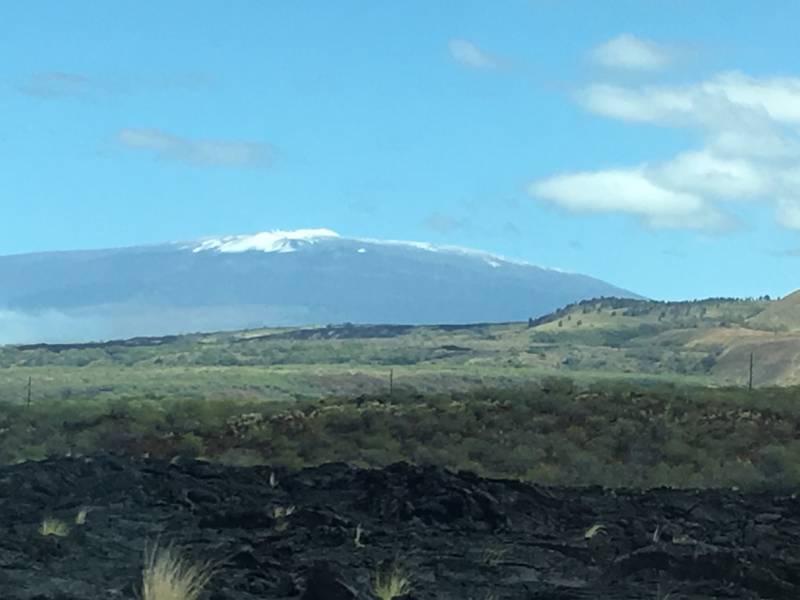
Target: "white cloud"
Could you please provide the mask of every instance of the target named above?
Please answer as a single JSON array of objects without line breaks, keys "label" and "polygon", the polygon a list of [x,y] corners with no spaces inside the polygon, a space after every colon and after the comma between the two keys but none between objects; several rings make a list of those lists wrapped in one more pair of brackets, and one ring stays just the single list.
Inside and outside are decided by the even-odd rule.
[{"label": "white cloud", "polygon": [[790,131],[782,132],[767,121],[758,126],[748,125],[743,119],[729,129],[712,133],[709,137],[709,147],[712,151],[721,156],[742,157],[753,159],[773,160],[794,159],[800,158],[800,144],[795,133]]},{"label": "white cloud", "polygon": [[269,145],[257,142],[228,140],[191,139],[178,136],[156,129],[137,129],[125,128],[117,134],[117,142],[126,148],[150,151],[158,158],[175,160],[184,163],[203,166],[264,167],[271,163],[272,150]]},{"label": "white cloud", "polygon": [[641,71],[654,71],[664,69],[672,62],[672,55],[665,49],[650,41],[642,39],[630,34],[622,34],[596,47],[591,53],[591,58],[597,63],[607,68]]},{"label": "white cloud", "polygon": [[757,198],[771,192],[772,182],[766,170],[746,160],[739,158],[722,158],[708,151],[693,151],[681,154],[674,158],[648,170],[648,177],[668,189],[680,191],[723,200]]},{"label": "white cloud", "polygon": [[629,121],[668,124],[686,122],[695,109],[691,95],[680,89],[654,88],[632,89],[610,84],[593,84],[581,92],[579,98],[585,107],[592,112],[605,116]]},{"label": "white cloud", "polygon": [[677,86],[623,86],[601,83],[588,85],[577,98],[591,112],[619,120],[688,129],[700,134],[703,142],[700,148],[682,152],[670,159],[652,163],[645,163],[619,170],[564,174],[535,183],[528,189],[533,196],[573,211],[602,211],[637,215],[651,226],[714,229],[726,227],[725,204],[734,201],[764,202],[775,207],[777,222],[784,227],[800,230],[800,78],[785,77],[757,78],[738,72],[727,72],[693,84]]},{"label": "white cloud", "polygon": [[450,41],[448,46],[451,57],[457,62],[466,66],[479,69],[484,68],[497,68],[499,64],[498,60],[494,57],[486,53],[473,43],[462,39],[454,39]]},{"label": "white cloud", "polygon": [[777,217],[778,223],[789,229],[800,230],[800,199],[782,198],[778,200]]},{"label": "white cloud", "polygon": [[660,186],[647,177],[643,169],[638,168],[562,174],[531,184],[529,191],[532,195],[551,202],[572,212],[625,213],[640,217],[650,226],[662,228],[723,229],[729,225],[729,219],[717,211],[700,197],[687,193],[674,191]]},{"label": "white cloud", "polygon": [[774,121],[795,124],[800,124],[800,79],[788,77],[761,79],[750,77],[738,72],[728,72],[720,75],[701,86],[705,94],[725,96],[732,104],[756,110],[764,110]]},{"label": "white cloud", "polygon": [[718,75],[707,81],[692,85],[680,86],[649,86],[634,88],[605,84],[590,85],[580,96],[584,106],[593,112],[618,119],[669,125],[698,125],[715,127],[743,116],[748,120],[765,119],[782,124],[800,125],[800,78],[780,78],[758,79],[736,72],[726,72]]}]

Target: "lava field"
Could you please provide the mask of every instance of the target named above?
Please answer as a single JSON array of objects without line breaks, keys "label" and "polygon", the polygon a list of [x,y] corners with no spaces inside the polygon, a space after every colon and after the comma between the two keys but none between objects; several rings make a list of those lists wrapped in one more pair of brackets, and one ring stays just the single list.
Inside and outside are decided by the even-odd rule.
[{"label": "lava field", "polygon": [[[203,597],[209,600],[345,600],[374,598],[375,574],[391,570],[404,575],[411,584],[404,600],[603,599],[800,598],[800,501],[788,492],[717,490],[608,490],[600,488],[550,488],[401,463],[374,471],[335,463],[297,471],[256,467],[230,467],[198,461],[167,461],[111,456],[61,458],[0,468],[0,597],[4,600],[132,600],[139,597],[145,544],[171,545],[193,560],[213,560],[217,567]],[[40,528],[45,518],[57,519],[70,527],[60,535],[44,535]]]}]

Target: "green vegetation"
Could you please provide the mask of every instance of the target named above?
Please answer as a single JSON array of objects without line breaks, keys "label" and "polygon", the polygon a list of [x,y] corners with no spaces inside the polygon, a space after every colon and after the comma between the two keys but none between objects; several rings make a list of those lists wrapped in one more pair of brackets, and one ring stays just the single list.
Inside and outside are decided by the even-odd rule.
[{"label": "green vegetation", "polygon": [[387,388],[390,368],[396,382],[426,392],[448,389],[465,390],[475,386],[515,386],[549,375],[565,375],[585,383],[599,378],[678,382],[699,385],[741,385],[746,382],[750,352],[756,354],[756,385],[800,384],[800,372],[796,368],[800,336],[786,323],[796,298],[791,295],[782,301],[717,299],[669,303],[610,298],[581,302],[529,323],[446,326],[337,326],[186,335],[91,344],[0,347],[0,401],[26,401],[28,378],[32,379],[34,400],[167,398],[288,400],[380,392]]},{"label": "green vegetation", "polygon": [[425,392],[464,390],[477,386],[518,386],[548,375],[566,375],[584,383],[600,378],[679,382],[698,385],[728,385],[745,383],[750,352],[757,354],[756,383],[760,385],[800,383],[800,374],[790,368],[796,358],[798,337],[751,325],[758,315],[781,304],[764,300],[708,300],[697,302],[664,303],[621,299],[601,299],[573,305],[530,323],[453,326],[336,326],[187,335],[90,344],[0,347],[0,402],[26,402],[30,377],[32,400],[203,399],[279,401],[381,392],[387,388],[391,370],[395,382]]},{"label": "green vegetation", "polygon": [[[800,409],[796,389],[772,384],[800,383],[799,335],[758,326],[759,315],[787,315],[785,302],[765,299],[670,303],[609,299],[582,302],[528,323],[457,326],[335,326],[189,335],[92,344],[0,348],[0,464],[55,455],[115,452],[162,457],[201,457],[237,465],[269,463],[277,467],[298,467],[338,460],[369,467],[403,460],[551,484],[599,484],[611,486],[687,486],[800,484]],[[755,356],[754,391],[745,390],[750,354]]]},{"label": "green vegetation", "polygon": [[250,401],[164,400],[70,401],[31,405],[8,405],[0,417],[0,461],[7,463],[56,455],[119,452],[170,459],[176,456],[200,457],[235,465],[270,464],[276,467],[299,467],[341,460],[361,466],[380,466],[403,460],[472,471],[485,476],[516,478],[548,484],[600,484],[610,486],[748,486],[800,484],[800,447],[797,430],[800,414],[797,388],[765,388],[751,392],[738,388],[687,388],[664,383],[646,386],[609,382],[580,386],[564,378],[545,378],[541,383],[521,388],[476,389],[464,392],[421,394],[413,390],[397,389],[393,394],[297,402],[291,404]]}]

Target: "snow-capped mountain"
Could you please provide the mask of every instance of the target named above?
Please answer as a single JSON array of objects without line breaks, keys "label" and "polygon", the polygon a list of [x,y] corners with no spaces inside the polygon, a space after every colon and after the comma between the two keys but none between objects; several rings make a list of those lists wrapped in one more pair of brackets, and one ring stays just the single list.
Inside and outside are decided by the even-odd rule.
[{"label": "snow-capped mountain", "polygon": [[276,231],[149,246],[103,250],[40,253],[0,257],[0,343],[102,339],[122,337],[278,325],[324,324],[341,322],[427,324],[526,320],[583,298],[636,295],[591,277],[548,269],[470,249],[411,242],[345,238],[325,228],[292,231]]},{"label": "snow-capped mountain", "polygon": [[338,239],[340,237],[337,233],[327,229],[302,229],[300,230],[263,232],[251,235],[228,236],[220,238],[211,238],[184,247],[196,253],[206,251],[215,251],[223,253],[239,253],[249,251],[276,252],[283,253],[292,252],[305,245],[315,243],[322,240]]}]

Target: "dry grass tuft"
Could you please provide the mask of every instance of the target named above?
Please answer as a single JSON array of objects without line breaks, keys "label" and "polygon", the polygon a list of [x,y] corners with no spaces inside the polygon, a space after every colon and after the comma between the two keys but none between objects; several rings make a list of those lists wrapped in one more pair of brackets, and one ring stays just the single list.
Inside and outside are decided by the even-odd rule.
[{"label": "dry grass tuft", "polygon": [[372,590],[375,596],[381,600],[392,600],[399,597],[407,595],[411,592],[411,582],[409,576],[396,565],[387,571],[377,573],[373,581],[373,586]]},{"label": "dry grass tuft", "polygon": [[170,546],[160,548],[156,543],[152,546],[146,546],[143,573],[143,579],[142,600],[197,600],[204,589],[214,574],[215,567],[213,563],[209,562],[192,563],[182,556],[174,547]]},{"label": "dry grass tuft", "polygon": [[66,523],[58,519],[47,517],[41,521],[38,531],[40,535],[45,536],[65,537],[69,535],[70,529]]},{"label": "dry grass tuft", "polygon": [[584,539],[588,540],[593,538],[599,534],[606,532],[606,527],[601,524],[596,524],[587,529],[584,535]]},{"label": "dry grass tuft", "polygon": [[88,512],[88,508],[82,508],[76,515],[74,520],[76,525],[85,525],[87,520]]}]

